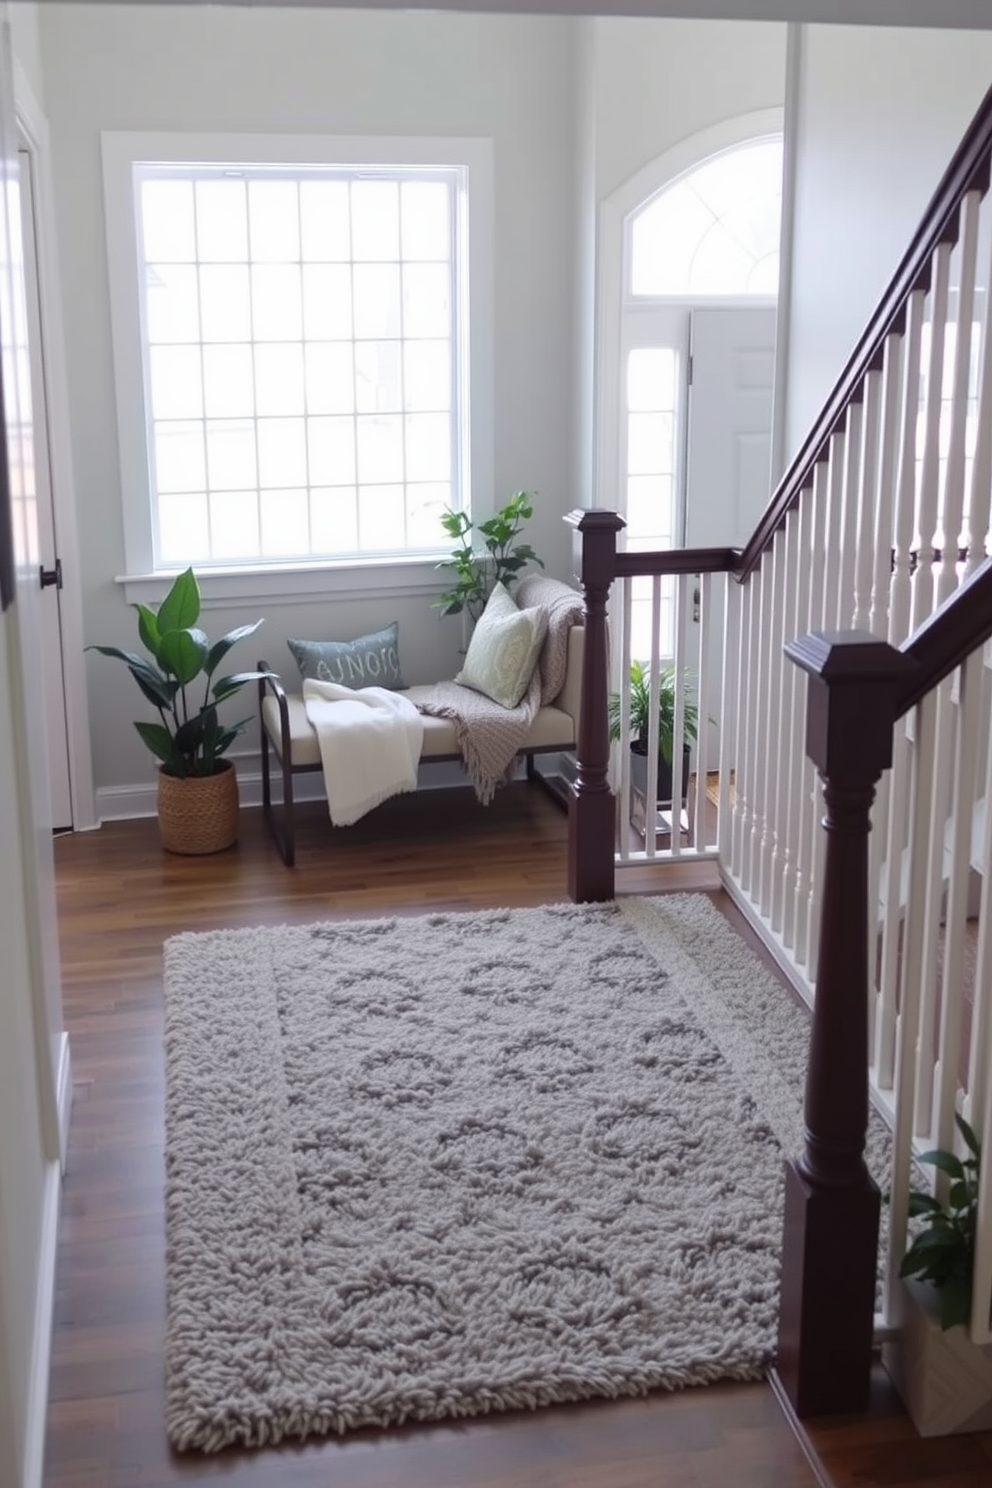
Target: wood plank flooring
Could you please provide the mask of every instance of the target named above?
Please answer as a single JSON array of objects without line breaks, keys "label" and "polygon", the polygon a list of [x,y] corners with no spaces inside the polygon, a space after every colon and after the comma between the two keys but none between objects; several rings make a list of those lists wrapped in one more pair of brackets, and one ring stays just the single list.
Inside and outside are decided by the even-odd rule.
[{"label": "wood plank flooring", "polygon": [[[170,1452],[163,1429],[164,1274],[161,951],[164,939],[179,930],[551,902],[565,899],[565,818],[540,791],[519,784],[483,812],[468,792],[422,793],[390,802],[348,832],[333,832],[320,805],[302,809],[297,868],[284,869],[257,811],[244,811],[240,847],[206,860],[171,858],[159,849],[154,821],[120,823],[56,842],[66,1021],[72,1043],[75,1101],[61,1231],[45,1480],[46,1488],[160,1488],[196,1479],[238,1488],[568,1488],[810,1488],[818,1482],[893,1488],[925,1481],[935,1488],[987,1488],[992,1481],[992,1436],[921,1444],[881,1381],[872,1419],[820,1425],[801,1446],[767,1386],[731,1386],[350,1436],[272,1451],[179,1456]],[[717,889],[711,865],[678,867],[670,887]],[[660,887],[651,870],[624,875],[627,891]],[[722,894],[713,899],[734,916]]]}]

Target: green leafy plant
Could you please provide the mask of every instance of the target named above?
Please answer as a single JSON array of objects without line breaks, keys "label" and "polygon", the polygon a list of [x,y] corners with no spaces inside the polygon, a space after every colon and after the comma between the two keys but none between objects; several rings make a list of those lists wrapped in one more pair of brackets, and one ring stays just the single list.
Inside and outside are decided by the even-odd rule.
[{"label": "green leafy plant", "polygon": [[[646,753],[648,747],[651,710],[651,675],[647,664],[634,660],[630,664],[629,714],[632,743],[642,753]],[[676,700],[676,672],[674,666],[660,668],[657,679],[658,743],[660,755],[667,765],[672,763]],[[687,693],[683,702],[683,742],[695,740],[698,732],[698,708]],[[614,742],[621,737],[621,694],[610,694],[608,702],[609,736]]]},{"label": "green leafy plant", "polygon": [[[441,518],[445,533],[457,543],[449,558],[437,565],[439,569],[450,571],[454,579],[453,586],[432,603],[444,615],[454,615],[466,611],[474,623],[478,619],[495,584],[500,581],[509,590],[527,563],[535,563],[543,569],[544,564],[529,544],[516,542],[522,524],[533,516],[533,492],[519,491],[493,516],[476,526],[465,512],[446,509]],[[482,552],[476,549],[473,533],[482,539]]]},{"label": "green leafy plant", "polygon": [[918,1162],[934,1166],[949,1179],[946,1204],[924,1191],[912,1190],[909,1196],[909,1216],[922,1222],[905,1254],[900,1269],[900,1277],[915,1277],[931,1283],[940,1292],[940,1317],[943,1330],[968,1321],[971,1311],[981,1147],[974,1131],[964,1119],[955,1114],[955,1119],[969,1155],[962,1159],[952,1152],[940,1149],[927,1152],[918,1158]]},{"label": "green leafy plant", "polygon": [[[110,646],[92,646],[85,648],[124,661],[145,698],[156,708],[162,722],[135,721],[135,729],[169,775],[180,777],[215,775],[228,764],[220,758],[251,720],[247,718],[233,725],[221,725],[216,707],[235,694],[247,683],[267,674],[251,671],[223,675],[214,683],[213,677],[222,660],[237,642],[255,633],[262,620],[236,628],[212,645],[197,623],[201,609],[199,589],[192,567],[179,574],[156,612],[143,604],[137,604],[139,638],[150,656]],[[202,678],[200,701],[193,694],[193,684]]]}]

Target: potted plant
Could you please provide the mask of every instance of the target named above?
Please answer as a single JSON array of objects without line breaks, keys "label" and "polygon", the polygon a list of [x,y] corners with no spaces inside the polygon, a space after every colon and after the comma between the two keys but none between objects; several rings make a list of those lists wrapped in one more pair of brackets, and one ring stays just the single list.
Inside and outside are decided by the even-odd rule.
[{"label": "potted plant", "polygon": [[226,674],[213,681],[216,670],[233,645],[256,632],[262,620],[237,628],[212,644],[197,624],[200,613],[200,593],[192,567],[178,575],[157,611],[138,603],[138,633],[149,656],[111,646],[86,647],[125,662],[145,699],[158,711],[160,721],[135,721],[135,729],[158,761],[158,818],[162,844],[171,853],[202,854],[223,850],[237,841],[238,793],[234,766],[222,757],[251,720],[230,724],[219,722],[218,706],[262,674],[257,671]]},{"label": "potted plant", "polygon": [[992,1428],[992,1346],[974,1345],[966,1329],[971,1312],[981,1148],[972,1127],[958,1115],[954,1116],[964,1144],[965,1156],[941,1149],[925,1153],[915,1160],[937,1168],[946,1178],[946,1197],[941,1199],[926,1191],[912,1190],[909,1196],[909,1217],[918,1222],[900,1267],[902,1281],[894,1336],[883,1345],[883,1360],[921,1436],[939,1435]]},{"label": "potted plant", "polygon": [[[453,571],[453,587],[442,594],[432,604],[444,616],[466,612],[473,624],[477,621],[496,582],[501,582],[508,590],[527,564],[532,562],[543,568],[544,564],[529,544],[516,542],[522,523],[533,516],[533,493],[519,490],[502,509],[476,527],[466,512],[446,509],[441,518],[445,533],[459,544],[452,550],[451,556],[436,567]],[[482,537],[482,552],[476,549],[473,539],[473,530]]]},{"label": "potted plant", "polygon": [[[651,710],[651,678],[648,665],[634,659],[630,666],[629,704],[631,772],[632,787],[643,799],[647,799],[647,779]],[[656,696],[658,711],[658,745],[656,799],[659,806],[671,805],[673,793],[673,757],[676,702],[676,672],[673,666],[661,667],[657,675]],[[682,743],[682,802],[686,801],[691,755],[691,744],[698,736],[698,709],[687,693],[683,702]],[[612,741],[619,741],[621,733],[621,694],[613,693],[608,700],[609,736]]]}]

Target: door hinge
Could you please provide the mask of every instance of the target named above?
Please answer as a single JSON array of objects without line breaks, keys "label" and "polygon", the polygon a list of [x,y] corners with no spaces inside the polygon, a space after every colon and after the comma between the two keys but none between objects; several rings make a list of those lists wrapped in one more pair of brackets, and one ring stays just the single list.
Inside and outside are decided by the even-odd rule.
[{"label": "door hinge", "polygon": [[55,585],[59,591],[63,586],[62,566],[60,558],[56,558],[54,569],[40,568],[40,585],[43,589]]}]

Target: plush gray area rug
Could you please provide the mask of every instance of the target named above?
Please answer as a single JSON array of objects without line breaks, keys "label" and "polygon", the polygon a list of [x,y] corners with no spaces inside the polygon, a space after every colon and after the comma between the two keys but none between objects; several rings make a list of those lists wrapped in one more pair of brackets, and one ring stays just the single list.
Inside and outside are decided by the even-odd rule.
[{"label": "plush gray area rug", "polygon": [[[168,1335],[167,1430],[176,1447],[208,1449],[419,1420],[761,1376],[775,1344],[784,1152],[799,1151],[808,1020],[702,896],[678,895],[593,906],[574,905],[180,935],[166,944]],[[884,1156],[884,1131],[873,1133],[874,1168]]]}]

